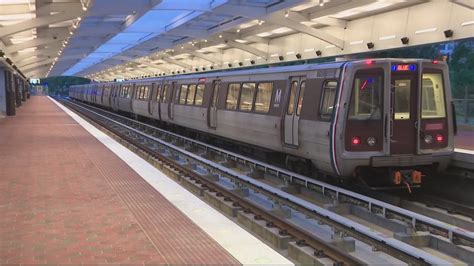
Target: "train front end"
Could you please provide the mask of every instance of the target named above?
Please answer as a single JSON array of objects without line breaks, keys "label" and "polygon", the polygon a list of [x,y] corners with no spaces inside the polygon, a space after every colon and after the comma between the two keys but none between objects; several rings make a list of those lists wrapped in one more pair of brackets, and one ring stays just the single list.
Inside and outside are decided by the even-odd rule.
[{"label": "train front end", "polygon": [[333,122],[333,159],[335,169],[340,176],[356,176],[364,179],[372,185],[420,185],[425,177],[446,168],[454,151],[454,140],[455,126],[447,65],[443,62],[415,59],[376,59],[350,62],[344,66],[342,82],[336,104],[337,113]]}]

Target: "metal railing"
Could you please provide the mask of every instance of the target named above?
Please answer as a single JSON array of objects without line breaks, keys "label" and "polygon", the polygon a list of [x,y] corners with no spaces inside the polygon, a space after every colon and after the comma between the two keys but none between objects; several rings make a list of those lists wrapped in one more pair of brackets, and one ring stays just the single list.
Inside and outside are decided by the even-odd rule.
[{"label": "metal railing", "polygon": [[474,99],[453,99],[453,102],[455,107],[457,124],[465,124],[474,125]]}]

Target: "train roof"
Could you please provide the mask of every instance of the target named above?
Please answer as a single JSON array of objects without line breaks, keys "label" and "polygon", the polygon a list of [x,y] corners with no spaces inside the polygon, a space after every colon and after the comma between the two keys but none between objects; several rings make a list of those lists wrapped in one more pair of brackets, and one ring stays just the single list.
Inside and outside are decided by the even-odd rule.
[{"label": "train roof", "polygon": [[[303,64],[288,66],[270,66],[263,68],[258,68],[239,70],[239,69],[227,71],[214,71],[194,73],[173,75],[171,76],[159,77],[155,77],[133,80],[128,80],[120,83],[122,84],[139,83],[146,83],[167,80],[196,79],[203,78],[218,78],[230,76],[248,75],[271,74],[283,72],[295,72],[308,71],[322,69],[328,69],[339,68],[346,63],[361,63],[370,60],[377,62],[378,61],[398,61],[407,62],[422,61],[431,62],[433,60],[412,58],[375,58],[371,59],[365,59],[349,60],[320,63]],[[103,83],[94,83],[97,85],[105,85],[117,82],[105,82]]]}]

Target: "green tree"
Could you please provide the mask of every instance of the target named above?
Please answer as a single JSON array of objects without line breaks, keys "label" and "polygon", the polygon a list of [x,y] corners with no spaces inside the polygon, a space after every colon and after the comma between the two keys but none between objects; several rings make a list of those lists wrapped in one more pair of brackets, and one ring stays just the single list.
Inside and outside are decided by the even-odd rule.
[{"label": "green tree", "polygon": [[474,40],[467,40],[465,41],[461,41],[455,48],[450,58],[449,62],[450,70],[450,74],[452,89],[453,97],[455,98],[464,99],[465,97],[470,98],[474,98]]},{"label": "green tree", "polygon": [[69,92],[69,87],[72,85],[89,84],[91,81],[88,79],[80,77],[68,76],[60,76],[56,77],[50,77],[43,79],[41,79],[41,84],[48,84],[48,90],[50,95],[56,95],[67,96]]}]

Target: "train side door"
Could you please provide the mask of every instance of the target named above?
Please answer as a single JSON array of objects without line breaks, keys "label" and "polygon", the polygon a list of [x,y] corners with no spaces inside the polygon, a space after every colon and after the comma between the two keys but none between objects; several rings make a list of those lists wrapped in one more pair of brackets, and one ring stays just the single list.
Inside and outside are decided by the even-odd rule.
[{"label": "train side door", "polygon": [[306,81],[306,77],[291,77],[290,79],[288,99],[287,105],[286,112],[284,116],[284,124],[283,128],[284,136],[284,143],[288,145],[297,146],[299,145],[299,118],[301,111]]},{"label": "train side door", "polygon": [[176,99],[179,99],[179,91],[177,87],[176,82],[172,82],[171,87],[170,85],[171,90],[169,102],[168,107],[168,116],[170,120],[173,120],[174,118],[174,103]]},{"label": "train side door", "polygon": [[401,72],[399,73],[392,73],[391,84],[391,121],[390,130],[391,134],[390,143],[390,148],[391,154],[416,154],[417,140],[417,128],[418,106],[417,76],[416,72],[405,73]]},{"label": "train side door", "polygon": [[216,129],[217,123],[217,105],[219,88],[220,82],[219,80],[215,80],[212,85],[211,94],[211,101],[208,108],[208,115],[207,117],[208,127],[212,129]]}]

